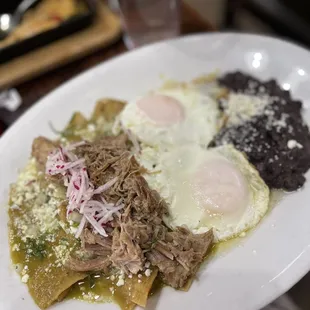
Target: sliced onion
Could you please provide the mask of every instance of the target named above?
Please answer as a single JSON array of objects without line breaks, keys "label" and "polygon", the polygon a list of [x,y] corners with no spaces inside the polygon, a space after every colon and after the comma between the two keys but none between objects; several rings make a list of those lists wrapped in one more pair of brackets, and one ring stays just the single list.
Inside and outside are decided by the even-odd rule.
[{"label": "sliced onion", "polygon": [[87,221],[86,222],[86,218],[83,216],[76,232],[75,237],[78,238],[80,237],[85,226]]},{"label": "sliced onion", "polygon": [[106,232],[98,222],[94,219],[93,215],[91,215],[87,213],[83,215],[85,216],[85,217],[88,221],[99,234],[105,237],[107,237],[108,236]]},{"label": "sliced onion", "polygon": [[109,203],[102,197],[97,197],[95,196],[109,189],[117,182],[118,178],[116,177],[96,189],[89,179],[85,164],[85,160],[82,158],[79,159],[72,151],[77,147],[86,144],[82,141],[66,147],[61,146],[55,151],[48,156],[46,167],[46,174],[53,175],[62,174],[64,183],[67,188],[66,196],[68,200],[67,211],[67,217],[74,215],[78,215],[80,223],[75,236],[78,238],[81,234],[87,222],[91,224],[94,230],[101,235],[106,237],[107,235],[106,231],[102,228],[102,224],[105,224],[112,220],[114,215],[119,216],[119,210],[124,207],[120,200],[115,204]]},{"label": "sliced onion", "polygon": [[110,188],[117,182],[118,178],[116,177],[112,179],[103,185],[97,188],[94,192],[94,194],[99,194],[109,189]]}]

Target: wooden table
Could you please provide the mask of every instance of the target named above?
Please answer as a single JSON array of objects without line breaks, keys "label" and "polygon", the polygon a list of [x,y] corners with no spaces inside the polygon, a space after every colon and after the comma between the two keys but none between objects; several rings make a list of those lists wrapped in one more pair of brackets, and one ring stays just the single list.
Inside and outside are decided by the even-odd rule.
[{"label": "wooden table", "polygon": [[[0,119],[4,124],[6,126],[10,126],[19,116],[39,99],[51,91],[64,82],[87,69],[92,67],[102,62],[120,54],[127,50],[122,41],[120,40],[111,46],[84,58],[45,74],[35,79],[21,84],[16,87],[20,94],[23,100],[22,105],[15,112],[10,112],[5,109],[0,109]],[[210,31],[215,29],[193,9],[184,3],[182,6],[182,34],[186,34]]]}]

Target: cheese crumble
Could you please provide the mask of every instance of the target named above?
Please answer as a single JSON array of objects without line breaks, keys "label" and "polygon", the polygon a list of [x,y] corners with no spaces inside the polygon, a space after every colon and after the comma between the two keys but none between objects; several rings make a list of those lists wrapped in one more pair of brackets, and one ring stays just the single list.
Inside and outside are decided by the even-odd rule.
[{"label": "cheese crumble", "polygon": [[289,140],[287,143],[288,148],[291,149],[296,148],[296,147],[300,149],[304,147],[303,146],[295,140]]},{"label": "cheese crumble", "polygon": [[125,283],[125,273],[121,270],[118,276],[118,280],[116,284],[116,286],[117,286],[119,287],[124,285]]},{"label": "cheese crumble", "polygon": [[250,119],[255,115],[261,114],[266,106],[269,102],[268,98],[262,96],[260,97],[247,95],[237,93],[239,94],[230,94],[229,98],[227,102],[227,108],[226,112],[228,116],[228,124],[233,125],[242,123]]},{"label": "cheese crumble", "polygon": [[145,276],[149,277],[151,275],[152,271],[150,269],[146,269],[145,274]]},{"label": "cheese crumble", "polygon": [[24,274],[26,275],[22,276],[21,280],[23,283],[27,283],[29,279],[29,275],[28,274]]},{"label": "cheese crumble", "polygon": [[[36,164],[35,159],[31,158],[25,168],[20,174],[16,182],[12,187],[11,202],[14,212],[18,212],[13,221],[14,225],[17,229],[22,241],[25,241],[29,238],[34,239],[44,234],[50,233],[56,230],[59,226],[57,218],[58,211],[58,207],[61,203],[63,199],[63,195],[62,191],[54,186],[55,185],[44,186],[44,180],[40,181]],[[17,250],[17,246],[13,249]]]}]

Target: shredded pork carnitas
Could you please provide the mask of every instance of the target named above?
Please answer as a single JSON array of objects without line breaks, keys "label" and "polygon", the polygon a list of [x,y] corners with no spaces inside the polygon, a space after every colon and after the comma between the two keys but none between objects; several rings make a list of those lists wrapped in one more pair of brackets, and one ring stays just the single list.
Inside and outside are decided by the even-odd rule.
[{"label": "shredded pork carnitas", "polygon": [[[194,235],[186,227],[178,227],[175,231],[171,231],[162,220],[167,211],[166,203],[161,199],[157,192],[150,188],[142,175],[143,171],[135,159],[130,149],[132,143],[125,134],[117,136],[105,136],[92,143],[81,143],[65,148],[59,148],[63,161],[59,166],[59,155],[56,150],[48,157],[47,168],[47,174],[61,174],[68,189],[71,181],[73,188],[86,186],[83,182],[88,182],[89,195],[85,196],[85,187],[81,199],[79,190],[75,190],[74,195],[78,195],[79,201],[72,199],[72,193],[68,190],[67,194],[69,203],[68,210],[78,212],[82,215],[83,227],[79,234],[83,250],[88,254],[86,259],[71,256],[66,264],[67,268],[78,271],[99,271],[108,272],[111,267],[120,269],[126,273],[136,274],[144,269],[147,261],[158,268],[164,283],[176,288],[182,288],[190,277],[194,275],[205,256],[213,241],[213,233],[211,229],[208,233]],[[85,201],[88,197],[88,202],[97,201],[94,206],[88,208],[88,213],[93,207],[92,219],[85,215]],[[102,207],[112,211],[108,221],[101,222],[97,219],[102,217]],[[97,228],[98,222],[102,224],[105,234]],[[88,177],[83,181],[79,173]],[[62,166],[69,167],[65,170]],[[51,167],[55,168],[51,173]],[[72,176],[76,177],[73,181]]]}]

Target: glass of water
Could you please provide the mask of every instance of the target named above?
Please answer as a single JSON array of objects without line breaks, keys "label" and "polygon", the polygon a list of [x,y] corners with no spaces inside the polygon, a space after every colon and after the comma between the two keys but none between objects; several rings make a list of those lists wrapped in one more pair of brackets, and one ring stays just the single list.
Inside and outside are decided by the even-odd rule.
[{"label": "glass of water", "polygon": [[124,30],[124,41],[127,47],[130,49],[146,44],[161,40],[172,38],[178,36],[180,32],[180,0],[117,0],[119,14],[120,14]]}]

